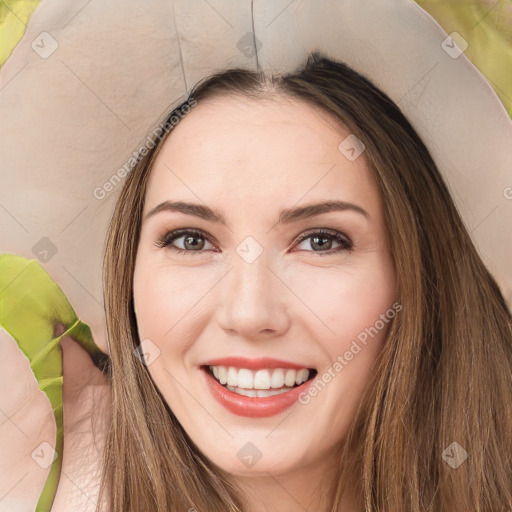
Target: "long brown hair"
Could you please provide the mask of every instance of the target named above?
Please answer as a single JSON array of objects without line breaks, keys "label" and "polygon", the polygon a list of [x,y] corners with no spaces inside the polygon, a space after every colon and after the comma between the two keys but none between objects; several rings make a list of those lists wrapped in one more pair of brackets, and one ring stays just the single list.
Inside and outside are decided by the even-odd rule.
[{"label": "long brown hair", "polygon": [[[286,76],[235,68],[205,78],[190,91],[189,100],[201,101],[215,95],[242,95],[256,100],[278,94],[307,101],[334,116],[366,145],[365,153],[382,195],[389,241],[397,278],[397,301],[404,307],[394,319],[355,418],[340,452],[339,469],[332,491],[331,512],[336,512],[346,483],[355,476],[360,483],[365,512],[395,512],[456,511],[497,512],[512,509],[512,317],[498,285],[484,265],[464,225],[438,169],[422,141],[397,106],[371,82],[342,63],[334,62],[317,52],[310,56],[305,67]],[[105,447],[102,493],[107,493],[111,512],[180,511],[238,512],[247,510],[246,501],[227,474],[214,464],[192,442],[153,383],[147,370],[132,353],[139,343],[133,300],[133,276],[146,188],[153,161],[171,131],[170,119],[181,113],[183,104],[172,111],[157,134],[154,147],[135,164],[118,199],[108,234],[104,264],[104,289],[110,358],[109,376],[112,390],[112,424]],[[464,449],[469,458],[455,468],[447,458]]]}]

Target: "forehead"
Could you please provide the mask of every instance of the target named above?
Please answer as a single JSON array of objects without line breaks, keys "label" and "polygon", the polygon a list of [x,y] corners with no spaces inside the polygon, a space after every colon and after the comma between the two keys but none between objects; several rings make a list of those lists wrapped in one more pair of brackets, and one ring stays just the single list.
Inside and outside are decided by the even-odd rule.
[{"label": "forehead", "polygon": [[209,205],[223,210],[232,209],[235,215],[254,215],[255,211],[272,208],[276,210],[297,204],[325,200],[343,200],[353,202],[365,208],[373,219],[380,215],[380,197],[364,152],[352,162],[339,150],[339,145],[351,133],[338,120],[321,109],[304,101],[280,96],[274,99],[254,100],[231,95],[201,101],[175,126],[164,143],[153,165],[146,195],[145,213],[160,202],[167,200],[202,201]]}]

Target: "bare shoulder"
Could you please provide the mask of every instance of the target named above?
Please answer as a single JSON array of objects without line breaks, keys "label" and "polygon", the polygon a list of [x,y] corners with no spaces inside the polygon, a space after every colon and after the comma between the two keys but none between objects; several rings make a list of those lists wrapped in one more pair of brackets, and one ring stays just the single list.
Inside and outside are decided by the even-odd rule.
[{"label": "bare shoulder", "polygon": [[[103,470],[102,466],[104,442],[111,416],[109,384],[105,376],[93,363],[84,349],[71,338],[62,339],[63,357],[63,372],[64,444],[61,477],[51,512],[77,511],[84,512],[95,512]],[[107,512],[104,507],[101,512]]]}]

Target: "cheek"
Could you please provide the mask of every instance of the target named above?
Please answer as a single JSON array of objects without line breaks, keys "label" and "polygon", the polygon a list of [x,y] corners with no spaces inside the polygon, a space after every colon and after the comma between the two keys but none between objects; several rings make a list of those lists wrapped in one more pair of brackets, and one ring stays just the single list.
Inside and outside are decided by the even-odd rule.
[{"label": "cheek", "polygon": [[334,432],[346,432],[354,416],[373,373],[375,363],[386,339],[393,319],[401,308],[396,309],[395,296],[396,288],[394,272],[389,260],[376,259],[364,265],[324,270],[315,272],[314,286],[306,286],[303,276],[300,281],[304,301],[315,314],[308,313],[301,319],[303,325],[324,355],[317,381],[301,399],[303,404],[311,404],[318,422]]},{"label": "cheek", "polygon": [[142,252],[137,257],[134,274],[133,294],[135,311],[139,336],[142,339],[149,338],[155,343],[160,346],[167,332],[172,328],[173,322],[172,313],[175,309],[176,303],[176,296],[181,294],[173,293],[169,286],[159,277],[158,269],[154,266],[150,257],[148,257]]},{"label": "cheek", "polygon": [[394,314],[392,307],[396,294],[395,276],[390,259],[380,258],[376,255],[364,265],[344,265],[343,267],[319,269],[311,268],[295,274],[295,283],[291,287],[307,307],[308,313],[302,316],[304,323],[308,325],[311,332],[317,332],[313,336],[322,341],[322,345],[332,360],[349,349],[353,340],[359,340],[361,346],[370,345],[369,340],[375,346],[375,350],[364,350],[368,353],[358,359],[365,359],[378,349],[378,345],[385,337]]},{"label": "cheek", "polygon": [[134,302],[139,335],[141,339],[149,338],[162,350],[168,353],[171,346],[173,352],[181,352],[194,336],[194,329],[199,328],[194,319],[204,306],[204,296],[214,284],[214,279],[205,280],[198,269],[186,269],[171,265],[157,265],[148,258],[141,257],[136,263],[134,275]]}]

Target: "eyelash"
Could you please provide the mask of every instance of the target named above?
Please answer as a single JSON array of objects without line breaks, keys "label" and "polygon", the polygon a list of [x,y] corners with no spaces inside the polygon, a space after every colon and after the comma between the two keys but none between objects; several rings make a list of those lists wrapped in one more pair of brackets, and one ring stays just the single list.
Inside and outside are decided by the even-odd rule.
[{"label": "eyelash", "polygon": [[[341,247],[328,251],[305,251],[315,253],[320,256],[329,255],[342,251],[342,250],[351,251],[353,247],[352,241],[345,235],[336,231],[325,228],[307,232],[298,237],[298,239],[294,243],[299,244],[305,240],[314,236],[315,235],[325,235],[341,245]],[[196,251],[180,249],[173,246],[171,246],[172,242],[185,235],[191,235],[195,237],[202,238],[212,243],[210,239],[202,231],[191,229],[180,229],[167,233],[154,244],[160,248],[169,247],[172,251],[180,254],[183,253],[187,253],[195,255],[203,253],[205,251]]]}]

